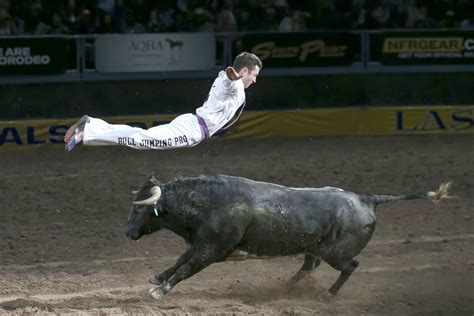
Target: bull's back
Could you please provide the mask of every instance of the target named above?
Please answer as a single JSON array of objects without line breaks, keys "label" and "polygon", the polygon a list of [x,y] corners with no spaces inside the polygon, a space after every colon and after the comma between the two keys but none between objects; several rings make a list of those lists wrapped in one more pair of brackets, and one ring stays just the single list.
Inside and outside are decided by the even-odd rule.
[{"label": "bull's back", "polygon": [[290,188],[274,184],[243,180],[233,184],[247,188],[240,193],[246,199],[245,203],[252,215],[252,220],[242,241],[242,250],[260,255],[281,255],[298,253],[321,245],[324,241],[329,244],[344,236],[350,236],[354,232],[360,231],[370,236],[372,231],[365,228],[375,223],[372,206],[364,204],[359,195],[336,188],[329,187],[321,188]]},{"label": "bull's back", "polygon": [[344,235],[340,233],[348,230],[355,231],[362,229],[372,222],[372,210],[361,202],[358,195],[336,188],[291,188],[269,183],[255,181],[243,178],[227,176],[215,176],[194,178],[195,183],[188,183],[188,187],[193,191],[193,204],[200,207],[199,213],[203,223],[210,224],[209,218],[215,218],[216,227],[220,222],[233,223],[230,225],[245,225],[244,233],[239,244],[239,248],[253,254],[264,255],[283,255],[297,253],[316,247],[324,241],[331,242]]},{"label": "bull's back", "polygon": [[258,219],[272,222],[274,226],[278,226],[281,218],[285,219],[286,228],[313,233],[318,230],[318,226],[332,225],[336,222],[344,223],[361,221],[363,225],[373,221],[373,205],[368,204],[357,194],[334,187],[314,188],[293,188],[275,184],[251,180],[244,178],[220,175],[211,177],[203,177],[200,184],[195,186],[194,203],[198,205],[206,205],[211,206],[202,211],[215,212],[225,212],[234,209],[236,205],[243,206]]}]

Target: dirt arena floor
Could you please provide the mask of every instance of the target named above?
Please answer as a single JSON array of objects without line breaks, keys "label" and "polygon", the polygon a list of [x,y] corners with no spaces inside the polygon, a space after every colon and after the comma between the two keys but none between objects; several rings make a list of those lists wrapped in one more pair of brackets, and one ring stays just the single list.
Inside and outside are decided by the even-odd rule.
[{"label": "dirt arena floor", "polygon": [[[402,137],[335,137],[268,140],[213,140],[194,148],[171,151],[148,152],[116,147],[81,147],[71,153],[64,153],[62,146],[41,147],[31,151],[0,153],[0,314],[62,314],[97,315],[136,314],[246,314],[275,315],[350,314],[400,315],[415,314],[438,315],[474,315],[474,151],[473,136],[406,136]],[[380,205],[377,210],[377,228],[371,241],[358,257],[360,265],[336,297],[328,300],[322,293],[337,279],[339,273],[324,263],[309,276],[292,288],[285,285],[288,279],[302,264],[303,255],[218,263],[177,285],[164,300],[154,300],[148,294],[148,277],[172,264],[185,248],[184,242],[170,231],[161,231],[135,242],[125,237],[127,216],[131,205],[131,191],[137,188],[152,171],[163,182],[178,176],[226,174],[297,187],[335,186],[360,193],[400,194],[435,190],[441,182],[453,180],[451,194],[457,196],[438,205],[426,200],[415,200]]]}]

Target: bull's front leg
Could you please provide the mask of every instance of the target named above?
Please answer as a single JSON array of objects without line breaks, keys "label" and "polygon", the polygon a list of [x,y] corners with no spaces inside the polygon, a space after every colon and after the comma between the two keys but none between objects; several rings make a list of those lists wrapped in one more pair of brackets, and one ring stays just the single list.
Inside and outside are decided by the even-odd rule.
[{"label": "bull's front leg", "polygon": [[150,289],[149,294],[156,299],[160,299],[167,295],[172,288],[181,281],[190,277],[213,263],[223,260],[227,254],[229,250],[218,250],[209,245],[205,246],[196,250],[189,260],[182,264],[168,280],[162,282],[160,286],[155,288]]},{"label": "bull's front leg", "polygon": [[178,259],[175,264],[164,271],[158,274],[156,274],[149,278],[149,282],[156,285],[161,285],[163,282],[168,280],[177,270],[180,267],[192,257],[195,252],[195,249],[191,247],[186,250]]}]

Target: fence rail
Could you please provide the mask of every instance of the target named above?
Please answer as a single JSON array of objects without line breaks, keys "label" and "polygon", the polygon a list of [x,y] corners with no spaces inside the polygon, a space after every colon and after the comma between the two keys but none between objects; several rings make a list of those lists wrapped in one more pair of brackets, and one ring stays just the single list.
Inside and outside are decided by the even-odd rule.
[{"label": "fence rail", "polygon": [[[97,39],[104,35],[19,36],[11,37],[0,37],[0,84],[20,84],[37,83],[148,80],[195,78],[204,78],[213,77],[216,72],[232,62],[233,57],[241,50],[253,51],[259,55],[268,53],[272,56],[261,56],[265,66],[262,76],[306,76],[326,74],[414,73],[474,72],[474,30],[389,30],[365,31],[327,31],[304,33],[212,33],[215,45],[215,61],[207,68],[195,70],[177,70],[114,72],[105,72],[97,69]],[[21,74],[8,74],[8,58],[16,54],[21,54],[22,45],[29,46],[28,51],[49,49],[55,51],[57,59],[65,59],[66,69],[59,73],[39,74],[34,71]],[[298,61],[296,57],[290,58],[291,53],[298,49],[304,49],[304,45],[313,45],[311,53],[312,60]],[[66,43],[66,51],[58,52],[61,48],[54,49],[41,44],[30,44],[38,39],[47,41],[53,45],[55,40],[61,40]],[[160,36],[163,40],[167,34],[115,34],[118,43],[126,36]],[[115,57],[114,47],[108,49],[106,57]],[[179,34],[186,36],[181,33],[168,33],[170,37]],[[277,45],[265,50],[269,43]],[[24,61],[20,55],[19,60]]]}]

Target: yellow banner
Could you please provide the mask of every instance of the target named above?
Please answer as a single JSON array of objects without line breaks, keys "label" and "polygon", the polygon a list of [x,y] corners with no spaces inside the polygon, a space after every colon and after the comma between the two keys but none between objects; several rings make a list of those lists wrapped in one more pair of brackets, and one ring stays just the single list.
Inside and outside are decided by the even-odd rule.
[{"label": "yellow banner", "polygon": [[424,107],[374,107],[352,108],[340,108],[262,112],[247,112],[240,122],[227,133],[227,137],[250,137],[254,138],[300,136],[341,135],[391,135],[424,134],[457,134],[474,133],[474,106],[464,106],[454,107],[450,106],[436,107],[422,106]]},{"label": "yellow banner", "polygon": [[[383,107],[337,108],[277,111],[265,111],[247,112],[242,115],[239,121],[225,135],[214,137],[235,138],[255,138],[342,135],[396,135],[451,134],[474,134],[474,106],[421,106],[419,107]],[[40,146],[58,144],[64,145],[62,140],[66,131],[77,119],[51,120],[0,121],[0,151],[10,149],[30,149]],[[146,116],[133,116],[104,118],[107,122],[114,123],[127,124],[147,128],[166,123],[173,119],[176,115],[150,115]]]}]

